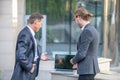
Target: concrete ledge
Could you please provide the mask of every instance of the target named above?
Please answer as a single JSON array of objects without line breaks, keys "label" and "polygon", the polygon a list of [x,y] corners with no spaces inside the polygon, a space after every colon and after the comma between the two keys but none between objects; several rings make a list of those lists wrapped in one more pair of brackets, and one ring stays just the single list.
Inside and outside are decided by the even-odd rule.
[{"label": "concrete ledge", "polygon": [[100,70],[100,73],[109,73],[110,69],[110,61],[113,61],[111,59],[100,57],[99,59],[98,57],[98,62]]},{"label": "concrete ledge", "polygon": [[[66,72],[58,71],[52,71],[51,74],[51,80],[77,80],[78,79],[78,75],[73,73]],[[109,74],[102,74],[100,73],[95,76],[95,80],[120,80],[120,76],[119,78],[120,74],[120,73],[114,72],[111,71]]]}]

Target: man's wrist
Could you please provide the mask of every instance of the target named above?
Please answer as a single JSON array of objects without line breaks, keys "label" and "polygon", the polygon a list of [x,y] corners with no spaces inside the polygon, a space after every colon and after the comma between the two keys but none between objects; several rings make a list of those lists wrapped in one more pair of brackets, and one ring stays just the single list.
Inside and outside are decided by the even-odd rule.
[{"label": "man's wrist", "polygon": [[33,73],[35,68],[36,64],[32,64],[32,70],[31,68],[30,73]]}]

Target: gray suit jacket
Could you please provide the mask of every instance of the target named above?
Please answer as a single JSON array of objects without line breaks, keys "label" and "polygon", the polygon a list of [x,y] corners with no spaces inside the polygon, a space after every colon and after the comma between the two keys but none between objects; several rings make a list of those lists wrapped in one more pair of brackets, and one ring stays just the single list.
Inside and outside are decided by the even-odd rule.
[{"label": "gray suit jacket", "polygon": [[17,39],[16,50],[16,57],[14,69],[13,74],[11,80],[29,80],[29,77],[33,74],[30,74],[30,70],[32,69],[32,65],[33,63],[36,63],[37,69],[36,74],[35,72],[36,77],[38,74],[39,66],[40,56],[41,56],[39,51],[38,50],[38,55],[39,57],[36,62],[34,62],[34,58],[35,54],[34,51],[35,53],[35,43],[31,33],[29,29],[27,28],[29,27],[25,27],[19,34]]},{"label": "gray suit jacket", "polygon": [[97,31],[92,25],[88,24],[87,24],[81,34],[79,38],[79,40],[77,44],[77,52],[75,56],[73,58],[73,63],[76,64],[76,63],[78,64],[78,68],[77,73],[80,74],[84,75],[85,74],[95,74],[99,72],[98,62],[97,58],[97,54],[99,42],[99,36]]}]

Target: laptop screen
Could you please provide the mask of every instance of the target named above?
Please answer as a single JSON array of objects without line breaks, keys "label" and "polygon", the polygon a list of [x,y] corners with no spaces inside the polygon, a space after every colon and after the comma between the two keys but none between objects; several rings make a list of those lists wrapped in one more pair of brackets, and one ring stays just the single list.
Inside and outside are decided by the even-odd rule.
[{"label": "laptop screen", "polygon": [[70,63],[70,59],[74,57],[74,55],[70,55],[60,54],[55,54],[55,69],[62,69],[73,70],[72,66],[73,67],[74,66]]}]

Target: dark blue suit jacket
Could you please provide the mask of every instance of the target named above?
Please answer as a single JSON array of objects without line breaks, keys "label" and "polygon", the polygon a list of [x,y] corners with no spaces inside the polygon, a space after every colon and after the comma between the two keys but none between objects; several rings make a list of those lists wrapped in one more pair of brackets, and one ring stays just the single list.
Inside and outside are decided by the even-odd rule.
[{"label": "dark blue suit jacket", "polygon": [[99,36],[97,30],[92,26],[93,25],[87,24],[81,34],[79,38],[79,40],[77,44],[77,52],[74,58],[73,59],[73,63],[76,64],[76,63],[78,64],[78,68],[77,73],[80,74],[84,75],[85,74],[95,74],[99,72],[98,62],[97,58],[97,54],[99,42]]},{"label": "dark blue suit jacket", "polygon": [[32,64],[35,63],[36,63],[37,67],[37,71],[35,75],[37,76],[38,75],[39,65],[40,58],[40,54],[39,50],[38,53],[39,59],[38,57],[37,62],[34,62],[35,50],[35,43],[32,35],[28,27],[25,27],[19,34],[17,39],[16,50],[16,58],[15,63],[14,70],[11,80],[30,80],[28,79],[31,74],[30,75],[30,71],[32,68]]}]

